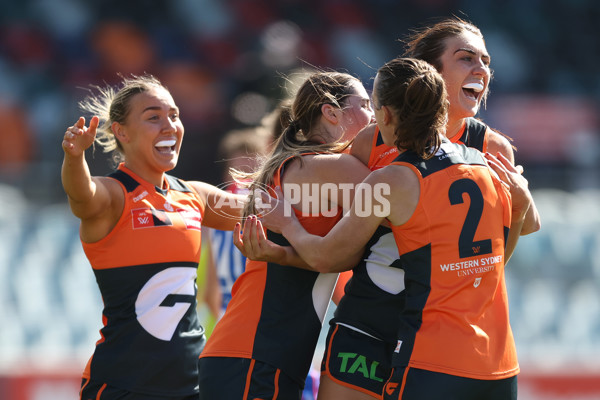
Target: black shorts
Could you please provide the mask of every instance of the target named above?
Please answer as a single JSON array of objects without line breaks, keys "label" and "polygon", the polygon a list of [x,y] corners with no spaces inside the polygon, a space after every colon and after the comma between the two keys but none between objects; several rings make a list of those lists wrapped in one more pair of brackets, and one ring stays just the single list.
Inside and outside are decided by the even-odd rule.
[{"label": "black shorts", "polygon": [[199,400],[252,400],[256,399],[265,400],[269,399],[288,400],[301,400],[304,383],[293,380],[279,369],[272,366],[253,359],[225,357],[201,357],[198,362],[199,370]]},{"label": "black shorts", "polygon": [[135,393],[109,385],[103,382],[99,382],[94,380],[89,380],[84,378],[82,381],[80,396],[81,400],[153,400],[198,400],[197,394],[176,397],[172,395],[165,396],[161,396]]},{"label": "black shorts", "polygon": [[440,399],[449,400],[517,400],[517,375],[510,378],[495,380],[481,380],[462,377],[419,369],[407,367],[393,370],[392,376],[385,386],[384,400],[436,400]]},{"label": "black shorts", "polygon": [[322,373],[336,383],[371,395],[376,398],[381,398],[384,386],[391,372],[390,360],[394,349],[393,345],[342,325],[335,324],[330,327],[327,337],[325,351],[321,367]]}]

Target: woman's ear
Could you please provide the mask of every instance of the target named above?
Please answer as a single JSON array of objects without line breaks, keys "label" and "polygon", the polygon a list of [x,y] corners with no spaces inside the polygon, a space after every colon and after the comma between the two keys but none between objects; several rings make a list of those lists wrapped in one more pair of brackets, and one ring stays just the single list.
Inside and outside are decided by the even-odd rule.
[{"label": "woman's ear", "polygon": [[326,104],[322,105],[321,110],[323,116],[326,120],[335,125],[339,123],[339,112],[338,114],[339,109],[330,104]]},{"label": "woman's ear", "polygon": [[382,111],[384,112],[383,119],[383,123],[387,125],[393,122],[393,116],[392,112],[390,108],[386,106],[382,106]]},{"label": "woman's ear", "polygon": [[122,124],[118,122],[113,122],[111,125],[112,132],[119,141],[127,143],[129,139]]}]

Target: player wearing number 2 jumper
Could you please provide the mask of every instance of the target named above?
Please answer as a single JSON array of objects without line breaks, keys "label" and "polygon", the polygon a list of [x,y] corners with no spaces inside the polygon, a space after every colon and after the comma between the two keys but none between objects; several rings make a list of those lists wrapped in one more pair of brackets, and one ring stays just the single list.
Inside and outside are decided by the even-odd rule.
[{"label": "player wearing number 2 jumper", "polygon": [[[392,379],[400,395],[391,398],[426,399],[432,396],[420,396],[421,390],[441,390],[419,388],[424,382],[415,385],[411,379],[403,388],[404,373],[411,374],[413,369],[479,380],[503,380],[514,377],[519,371],[514,341],[508,318],[508,303],[504,277],[504,249],[510,223],[510,200],[488,172],[481,154],[463,147],[444,143],[434,157],[425,161],[414,153],[404,152],[390,165],[411,168],[419,178],[420,198],[416,209],[408,221],[401,226],[393,225],[392,230],[400,256],[398,267],[404,271],[405,291],[397,342],[392,361],[394,372]],[[509,398],[513,383],[509,380],[497,386],[498,398]],[[495,398],[483,396],[473,389],[471,398]],[[435,374],[430,374],[432,383],[438,382]],[[496,194],[490,191],[494,186],[498,189]],[[385,390],[391,392],[392,385],[388,385]]]},{"label": "player wearing number 2 jumper", "polygon": [[[80,399],[185,400],[198,399],[197,360],[206,339],[196,313],[196,273],[200,254],[201,226],[205,224],[218,229],[232,229],[241,210],[233,206],[246,197],[233,195],[199,181],[182,181],[165,173],[176,166],[184,131],[177,107],[167,89],[152,76],[123,78],[121,89],[99,88],[99,95],[85,99],[81,108],[94,114],[87,128],[83,116],[65,132],[62,144],[64,152],[62,180],[73,214],[80,219],[80,238],[95,275],[104,303],[101,336],[83,374]],[[114,173],[104,177],[91,176],[85,158],[85,152],[96,140],[106,151],[117,150],[122,162]]]},{"label": "player wearing number 2 jumper", "polygon": [[[395,267],[400,261],[398,251],[391,229],[386,226],[380,226],[369,241],[364,254],[357,266],[353,268],[352,279],[347,283],[340,282],[342,273],[338,285],[345,284],[345,292],[336,309],[327,338],[325,352],[321,368],[325,376],[323,392],[331,380],[337,384],[362,392],[374,398],[380,398],[385,381],[391,372],[390,364],[392,351],[395,346],[397,329],[397,320],[391,320],[384,324],[380,323],[381,315],[402,308],[404,295],[403,270]],[[385,144],[377,124],[366,128],[359,135],[371,134],[372,138],[371,149],[367,165],[372,170],[377,170],[388,165],[398,157],[398,148]],[[461,135],[456,135],[451,141],[483,151],[485,139],[486,125],[470,117]],[[364,365],[363,369],[358,367],[359,363]]]},{"label": "player wearing number 2 jumper", "polygon": [[[389,267],[402,271],[401,281],[388,284],[404,286],[397,311],[387,309],[386,316],[370,308],[377,316],[381,330],[387,320],[400,319],[392,361],[393,373],[383,395],[391,399],[516,399],[516,375],[519,369],[508,317],[508,305],[504,280],[504,264],[518,239],[531,199],[526,182],[510,162],[500,162],[492,157],[488,161],[496,173],[491,170],[480,152],[462,145],[450,143],[442,134],[447,108],[446,94],[441,76],[427,63],[414,59],[395,59],[380,68],[374,82],[373,99],[376,118],[386,144],[398,146],[400,154],[392,164],[371,173],[363,183],[372,187],[378,184],[389,184],[387,213],[378,211],[376,197],[371,198],[372,209],[366,211],[358,208],[369,202],[369,196],[356,204],[324,238],[307,234],[295,220],[284,215],[281,203],[273,210],[273,201],[265,203],[272,211],[263,216],[265,226],[283,234],[306,262],[318,271],[339,271],[355,249],[367,243],[386,217],[389,222],[400,258]],[[358,364],[351,366],[368,374],[375,366]],[[353,361],[350,354],[343,354],[347,359],[346,370]],[[355,391],[344,398],[363,398]],[[328,391],[323,398],[335,398]]]}]

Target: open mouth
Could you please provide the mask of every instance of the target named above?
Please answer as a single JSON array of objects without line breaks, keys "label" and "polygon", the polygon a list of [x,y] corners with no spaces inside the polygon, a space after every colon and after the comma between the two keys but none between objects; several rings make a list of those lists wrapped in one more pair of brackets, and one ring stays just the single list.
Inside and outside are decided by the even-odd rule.
[{"label": "open mouth", "polygon": [[174,139],[165,139],[167,140],[162,140],[155,144],[155,148],[161,153],[170,153],[175,151],[176,140]]},{"label": "open mouth", "polygon": [[468,83],[466,84],[462,87],[463,91],[467,97],[475,101],[477,101],[481,93],[483,92],[484,88],[483,84],[482,84],[478,82],[471,82],[473,83]]}]

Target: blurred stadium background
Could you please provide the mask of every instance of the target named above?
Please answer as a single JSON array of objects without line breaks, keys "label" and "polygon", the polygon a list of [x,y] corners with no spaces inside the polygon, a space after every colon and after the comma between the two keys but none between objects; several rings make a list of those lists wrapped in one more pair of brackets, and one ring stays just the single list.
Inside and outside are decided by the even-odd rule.
[{"label": "blurred stadium background", "polygon": [[[61,142],[64,130],[80,116],[77,104],[91,84],[117,83],[117,73],[152,73],[168,86],[180,108],[187,134],[175,175],[219,184],[221,166],[215,156],[219,140],[227,130],[254,125],[285,96],[285,77],[307,66],[341,69],[358,75],[369,89],[376,68],[403,51],[398,41],[411,29],[452,14],[468,18],[482,29],[495,73],[487,108],[479,114],[485,121],[514,138],[517,162],[523,166],[542,217],[542,231],[523,238],[507,268],[512,323],[521,360],[520,398],[525,400],[600,399],[600,64],[600,2],[593,0],[417,0],[407,1],[393,0],[155,0],[22,0],[0,4],[0,315],[0,398],[9,400],[76,399],[80,374],[99,336],[101,302],[92,273],[78,242],[77,221],[69,212],[60,182]],[[105,174],[109,168],[106,157],[98,151],[88,157],[94,174]]]}]

